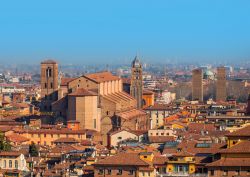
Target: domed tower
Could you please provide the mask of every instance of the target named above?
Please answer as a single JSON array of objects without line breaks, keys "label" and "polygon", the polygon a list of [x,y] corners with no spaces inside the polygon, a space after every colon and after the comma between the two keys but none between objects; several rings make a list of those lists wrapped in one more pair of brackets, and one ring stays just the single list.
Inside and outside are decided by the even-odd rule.
[{"label": "domed tower", "polygon": [[134,60],[132,61],[131,72],[131,81],[130,92],[131,96],[133,96],[137,101],[137,108],[140,109],[142,108],[142,95],[143,91],[142,78],[142,66],[137,56],[136,56]]}]

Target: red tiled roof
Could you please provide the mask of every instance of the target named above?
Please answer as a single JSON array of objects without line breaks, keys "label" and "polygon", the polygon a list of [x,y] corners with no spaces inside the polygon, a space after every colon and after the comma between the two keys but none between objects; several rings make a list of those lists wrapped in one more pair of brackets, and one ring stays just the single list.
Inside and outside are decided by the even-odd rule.
[{"label": "red tiled roof", "polygon": [[231,147],[226,149],[221,150],[220,153],[250,153],[250,141],[243,141],[239,143],[234,145],[234,146]]},{"label": "red tiled roof", "polygon": [[67,95],[72,96],[97,96],[97,93],[81,88],[79,88],[74,92]]},{"label": "red tiled roof", "polygon": [[149,164],[144,161],[140,159],[139,155],[136,153],[120,153],[114,156],[110,156],[106,158],[95,163],[94,166],[117,166],[115,165],[122,166],[148,166]]},{"label": "red tiled roof", "polygon": [[250,167],[250,158],[222,158],[222,159],[215,161],[206,165],[206,166],[211,167]]},{"label": "red tiled roof", "polygon": [[124,119],[128,119],[128,120],[133,118],[136,117],[146,115],[146,112],[140,110],[134,109],[126,111],[125,111],[115,114],[118,116]]},{"label": "red tiled roof", "polygon": [[165,156],[154,156],[153,160],[153,164],[156,165],[166,165],[167,159]]},{"label": "red tiled roof", "polygon": [[23,136],[13,133],[14,134],[6,135],[6,137],[7,139],[12,142],[20,143],[29,141],[29,139]]},{"label": "red tiled roof", "polygon": [[85,134],[86,132],[86,130],[73,130],[65,128],[59,129],[54,128],[52,129],[39,129],[35,130],[21,129],[14,129],[14,132],[18,133],[22,133],[37,134]]},{"label": "red tiled roof", "polygon": [[188,131],[191,132],[199,132],[199,134],[202,130],[205,131],[209,131],[207,132],[214,131],[216,130],[216,127],[213,125],[215,124],[211,124],[197,123],[190,123],[188,126]]},{"label": "red tiled roof", "polygon": [[245,136],[249,137],[250,135],[250,125],[247,126],[242,128],[228,134],[225,135],[228,136],[230,137],[231,136]]},{"label": "red tiled roof", "polygon": [[171,141],[175,141],[175,137],[173,136],[149,136],[148,139],[149,137],[149,142],[152,143],[163,143]]},{"label": "red tiled roof", "polygon": [[69,82],[70,82],[76,79],[77,78],[61,78],[61,84],[59,85],[63,86],[67,86]]},{"label": "red tiled roof", "polygon": [[102,72],[89,74],[84,75],[84,76],[93,80],[98,83],[102,82],[111,81],[117,80],[121,79],[117,76],[112,75],[112,73],[105,71],[106,72]]},{"label": "red tiled roof", "polygon": [[21,155],[21,152],[13,151],[1,151],[0,154],[0,156],[13,156],[17,157]]}]

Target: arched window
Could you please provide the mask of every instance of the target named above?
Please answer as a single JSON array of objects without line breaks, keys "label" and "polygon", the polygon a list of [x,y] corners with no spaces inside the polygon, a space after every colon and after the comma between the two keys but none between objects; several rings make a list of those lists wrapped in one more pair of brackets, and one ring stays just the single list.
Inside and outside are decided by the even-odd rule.
[{"label": "arched window", "polygon": [[50,67],[46,69],[46,76],[49,77],[47,78],[52,77],[52,69]]}]

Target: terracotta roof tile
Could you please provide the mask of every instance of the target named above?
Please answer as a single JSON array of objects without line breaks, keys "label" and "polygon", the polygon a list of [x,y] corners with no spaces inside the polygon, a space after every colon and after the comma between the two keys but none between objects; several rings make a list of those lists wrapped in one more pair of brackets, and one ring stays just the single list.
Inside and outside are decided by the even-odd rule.
[{"label": "terracotta roof tile", "polygon": [[0,156],[13,156],[17,157],[21,155],[21,152],[13,151],[1,151],[0,154]]},{"label": "terracotta roof tile", "polygon": [[139,155],[136,153],[120,153],[114,156],[110,156],[106,158],[95,163],[94,166],[102,165],[111,166],[117,166],[115,165],[124,166],[148,166],[149,164],[144,161],[140,159]]},{"label": "terracotta roof tile", "polygon": [[250,141],[243,141],[239,143],[234,145],[234,146],[231,147],[226,149],[221,150],[220,153],[250,153]]},{"label": "terracotta roof tile", "polygon": [[118,116],[124,119],[127,119],[128,120],[133,118],[136,117],[144,115],[146,115],[146,112],[145,112],[141,110],[134,109],[126,111],[125,111],[115,114]]},{"label": "terracotta roof tile", "polygon": [[65,137],[67,138],[60,138],[52,142],[57,143],[78,143],[78,141],[74,138],[69,138]]},{"label": "terracotta roof tile", "polygon": [[6,137],[9,141],[19,143],[25,142],[29,141],[29,139],[23,136],[13,133],[9,135],[6,135]]},{"label": "terracotta roof tile", "polygon": [[211,167],[250,167],[250,158],[222,158],[222,159],[215,161],[206,165],[206,166]]},{"label": "terracotta roof tile", "polygon": [[245,127],[244,127],[233,132],[225,135],[228,136],[250,136],[250,125],[249,125]]},{"label": "terracotta roof tile", "polygon": [[63,86],[67,86],[69,82],[70,82],[76,79],[77,78],[61,78],[61,84],[59,85]]},{"label": "terracotta roof tile", "polygon": [[97,96],[97,93],[81,88],[79,88],[74,92],[67,95],[72,96]]},{"label": "terracotta roof tile", "polygon": [[84,76],[93,80],[96,82],[100,83],[101,82],[112,81],[116,80],[120,80],[121,79],[117,76],[115,76],[111,73],[106,71],[106,72],[95,73],[89,74],[84,75]]},{"label": "terracotta roof tile", "polygon": [[148,139],[149,137],[149,142],[152,143],[163,143],[171,141],[175,141],[175,137],[173,136],[149,136]]}]

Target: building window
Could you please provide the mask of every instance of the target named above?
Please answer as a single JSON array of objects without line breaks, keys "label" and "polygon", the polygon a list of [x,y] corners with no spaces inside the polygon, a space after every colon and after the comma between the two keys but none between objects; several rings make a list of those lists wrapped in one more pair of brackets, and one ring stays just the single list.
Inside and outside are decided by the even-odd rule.
[{"label": "building window", "polygon": [[107,172],[108,175],[111,175],[111,171],[112,173],[111,169],[108,169]]},{"label": "building window", "polygon": [[52,69],[51,68],[47,68],[46,72],[46,76],[49,77],[53,76],[52,75]]},{"label": "building window", "polygon": [[51,134],[51,138],[53,138],[53,134]]},{"label": "building window", "polygon": [[118,171],[117,175],[122,175],[122,169],[118,169]]},{"label": "building window", "polygon": [[150,177],[150,172],[148,172],[148,176]]},{"label": "building window", "polygon": [[250,176],[250,170],[247,170],[247,175]]},{"label": "building window", "polygon": [[214,176],[214,170],[211,170],[211,174],[210,172],[211,176]]},{"label": "building window", "polygon": [[78,136],[79,139],[81,137],[79,133]]},{"label": "building window", "polygon": [[60,134],[57,134],[57,137],[60,138]]},{"label": "building window", "polygon": [[161,133],[161,135],[164,135],[164,133]]},{"label": "building window", "polygon": [[223,172],[223,176],[228,176],[228,170],[224,170]]},{"label": "building window", "polygon": [[19,161],[15,160],[15,168],[18,169],[18,162]]},{"label": "building window", "polygon": [[50,85],[51,87],[52,88],[53,88],[53,84],[52,81]]},{"label": "building window", "polygon": [[92,120],[94,121],[94,129],[96,129],[96,119]]},{"label": "building window", "polygon": [[9,168],[12,168],[12,160],[9,160]]},{"label": "building window", "polygon": [[44,134],[44,137],[46,137],[46,134]]},{"label": "building window", "polygon": [[101,175],[103,174],[103,169],[99,169],[98,174]]},{"label": "building window", "polygon": [[235,173],[235,175],[238,175],[236,176],[240,175],[240,170],[236,170]]},{"label": "building window", "polygon": [[39,133],[38,135],[39,139],[41,136]]},{"label": "building window", "polygon": [[142,176],[145,176],[145,172],[142,172]]},{"label": "building window", "polygon": [[44,146],[46,146],[46,141],[44,141]]},{"label": "building window", "polygon": [[121,137],[116,138],[119,140],[120,140],[123,138]]},{"label": "building window", "polygon": [[6,160],[4,160],[4,162],[3,167],[6,168]]},{"label": "building window", "polygon": [[134,174],[134,170],[129,170],[129,175],[133,175]]},{"label": "building window", "polygon": [[46,89],[47,87],[47,83],[46,82],[44,86],[45,86]]},{"label": "building window", "polygon": [[148,156],[144,156],[145,160],[147,157]]}]

